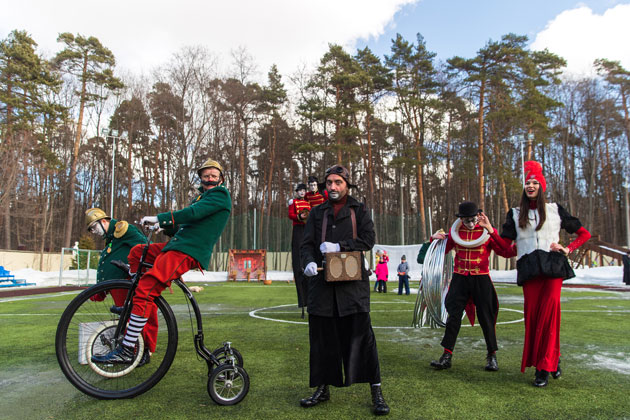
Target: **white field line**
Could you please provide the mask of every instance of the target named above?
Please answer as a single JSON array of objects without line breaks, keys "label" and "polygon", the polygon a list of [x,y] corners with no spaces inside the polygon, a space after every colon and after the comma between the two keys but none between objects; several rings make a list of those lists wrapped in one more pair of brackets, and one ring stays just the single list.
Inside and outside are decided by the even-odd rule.
[{"label": "white field line", "polygon": [[[308,325],[309,322],[284,320],[259,315],[258,312],[273,309],[293,306],[296,304],[287,304],[283,305],[279,305],[270,307],[256,309],[248,313],[251,317],[263,320],[277,322],[302,325]],[[372,326],[372,328],[381,329],[416,329],[415,327],[409,326]],[[525,320],[523,318],[511,321],[499,322],[496,324],[506,324],[519,323]],[[521,310],[506,308],[501,308],[499,309],[512,312],[523,313]],[[265,315],[271,313],[271,314],[278,313],[287,313],[285,312],[263,312]],[[463,327],[471,326],[467,324],[465,325],[461,325]],[[431,328],[429,326],[420,328]],[[389,303],[396,303],[394,302],[386,302]]]}]

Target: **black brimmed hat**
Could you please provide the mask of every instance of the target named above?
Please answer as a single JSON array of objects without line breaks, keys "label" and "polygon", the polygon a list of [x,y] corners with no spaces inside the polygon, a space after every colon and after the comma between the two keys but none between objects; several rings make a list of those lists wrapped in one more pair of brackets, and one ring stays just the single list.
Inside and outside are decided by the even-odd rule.
[{"label": "black brimmed hat", "polygon": [[459,204],[458,212],[456,216],[461,218],[468,217],[473,217],[483,212],[478,208],[476,203],[468,201],[466,201]]},{"label": "black brimmed hat", "polygon": [[297,184],[295,191],[298,192],[296,191],[302,190],[306,190],[307,188],[306,184],[302,183],[298,183],[300,184]]}]

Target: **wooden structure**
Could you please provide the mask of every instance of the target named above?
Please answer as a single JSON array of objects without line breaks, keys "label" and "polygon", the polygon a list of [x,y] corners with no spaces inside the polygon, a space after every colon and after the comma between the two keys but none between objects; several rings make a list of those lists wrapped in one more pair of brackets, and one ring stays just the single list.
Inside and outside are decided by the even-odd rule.
[{"label": "wooden structure", "polygon": [[228,259],[228,281],[245,280],[250,281],[254,279],[260,282],[266,280],[267,276],[266,255],[266,249],[248,250],[242,250],[230,249]]},{"label": "wooden structure", "polygon": [[597,237],[593,237],[578,249],[576,253],[571,253],[569,257],[573,264],[574,268],[592,267],[594,262],[598,262],[598,266],[605,266],[604,256],[613,259],[618,265],[622,266],[623,264],[622,257],[630,252],[630,249],[611,244],[600,240],[598,235]]}]

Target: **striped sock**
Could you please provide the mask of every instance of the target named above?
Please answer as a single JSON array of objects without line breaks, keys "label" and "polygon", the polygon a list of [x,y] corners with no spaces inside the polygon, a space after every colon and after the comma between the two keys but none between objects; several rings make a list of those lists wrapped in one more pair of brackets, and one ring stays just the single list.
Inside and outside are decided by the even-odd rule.
[{"label": "striped sock", "polygon": [[134,348],[139,336],[148,320],[148,318],[144,318],[131,313],[129,322],[125,336],[123,340],[123,345]]}]

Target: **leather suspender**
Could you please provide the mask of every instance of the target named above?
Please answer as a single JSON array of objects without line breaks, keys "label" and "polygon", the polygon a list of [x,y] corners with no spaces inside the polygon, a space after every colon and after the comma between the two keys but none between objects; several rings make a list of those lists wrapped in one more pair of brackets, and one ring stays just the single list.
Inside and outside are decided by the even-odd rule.
[{"label": "leather suspender", "polygon": [[[354,209],[351,207],[349,207],[352,225],[353,235],[353,240],[357,240],[357,228],[356,215]],[[330,209],[326,209],[323,216],[322,231],[321,240],[320,244],[326,241],[325,237],[326,235],[328,216]]]}]

